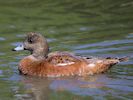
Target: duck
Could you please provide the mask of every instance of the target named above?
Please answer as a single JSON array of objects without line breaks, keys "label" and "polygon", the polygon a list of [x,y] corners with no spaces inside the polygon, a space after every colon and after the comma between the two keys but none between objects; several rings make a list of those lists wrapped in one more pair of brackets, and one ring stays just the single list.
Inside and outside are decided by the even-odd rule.
[{"label": "duck", "polygon": [[47,40],[42,34],[34,32],[28,32],[22,44],[12,49],[14,51],[28,50],[31,54],[30,55],[25,57],[21,60],[20,61],[18,67],[19,72],[24,75],[42,77],[54,77],[73,76],[86,76],[98,74],[107,72],[112,66],[124,61],[127,61],[128,59],[127,57],[115,58],[109,57],[103,58],[105,57],[88,57],[76,55],[76,54],[65,51],[59,51],[49,52],[49,48]]}]

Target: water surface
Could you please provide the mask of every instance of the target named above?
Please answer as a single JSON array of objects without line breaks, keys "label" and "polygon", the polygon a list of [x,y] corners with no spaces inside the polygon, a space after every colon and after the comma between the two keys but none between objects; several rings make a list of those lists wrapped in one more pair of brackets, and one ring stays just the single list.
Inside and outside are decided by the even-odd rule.
[{"label": "water surface", "polygon": [[[0,100],[90,100],[119,100],[117,99],[126,100],[133,100],[133,35],[133,0],[63,0],[65,1],[59,0],[19,0],[0,0]],[[26,32],[39,32],[43,34],[47,39],[49,43],[50,47],[50,51],[62,50],[73,52],[78,55],[93,56],[100,56],[105,57],[109,56],[114,57],[118,57],[129,56],[130,58],[129,62],[124,62],[118,65],[114,66],[111,70],[104,74],[85,77],[77,77],[55,78],[42,78],[28,77],[20,75],[17,69],[19,61],[25,56],[29,54],[29,52],[12,52],[11,49],[20,44],[24,37]]]}]

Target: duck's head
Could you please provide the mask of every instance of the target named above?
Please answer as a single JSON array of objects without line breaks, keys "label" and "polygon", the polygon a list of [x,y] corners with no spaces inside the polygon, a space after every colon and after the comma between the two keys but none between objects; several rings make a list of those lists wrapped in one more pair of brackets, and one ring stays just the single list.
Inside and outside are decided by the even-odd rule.
[{"label": "duck's head", "polygon": [[44,37],[44,36],[41,35],[41,34],[33,32],[29,32],[31,33],[28,33],[22,45],[20,45],[13,49],[13,51],[27,50],[31,52],[31,54],[35,57],[43,58],[47,56],[49,49],[47,41]]}]

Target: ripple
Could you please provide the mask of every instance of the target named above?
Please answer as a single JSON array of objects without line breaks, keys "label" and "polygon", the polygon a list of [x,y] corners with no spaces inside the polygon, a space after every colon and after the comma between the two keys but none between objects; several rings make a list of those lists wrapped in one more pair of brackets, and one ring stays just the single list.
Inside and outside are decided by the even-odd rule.
[{"label": "ripple", "polygon": [[81,54],[88,53],[92,53],[105,52],[114,51],[125,50],[132,49],[132,47],[130,46],[124,46],[126,47],[113,48],[107,48],[99,49],[85,50],[75,50],[75,53],[83,53]]},{"label": "ripple", "polygon": [[22,42],[15,42],[10,44],[13,46],[17,46],[22,44]]},{"label": "ripple", "polygon": [[19,34],[17,35],[15,36],[17,37],[25,37],[25,34]]},{"label": "ripple", "polygon": [[[133,87],[124,85],[119,84],[117,85],[107,85],[108,87],[114,89],[127,92],[133,92]],[[124,88],[123,89],[123,87],[124,87]]]},{"label": "ripple", "polygon": [[125,38],[133,38],[133,33],[131,33]]},{"label": "ripple", "polygon": [[4,75],[3,74],[3,70],[0,70],[0,76]]},{"label": "ripple", "polygon": [[92,28],[84,27],[80,27],[80,31],[85,31],[92,30]]},{"label": "ripple", "polygon": [[102,47],[115,45],[120,44],[124,44],[129,43],[127,44],[132,43],[133,43],[133,40],[128,40],[130,39],[126,40],[118,40],[110,41],[106,41],[98,43],[87,44],[76,47],[74,48],[77,49],[81,49],[90,47],[94,47],[98,46]]},{"label": "ripple", "polygon": [[1,56],[6,54],[1,52],[0,53]]},{"label": "ripple", "polygon": [[48,38],[47,41],[49,42],[53,42],[57,40],[53,38],[52,38]]},{"label": "ripple", "polygon": [[3,37],[0,37],[0,41],[2,41],[7,40]]}]

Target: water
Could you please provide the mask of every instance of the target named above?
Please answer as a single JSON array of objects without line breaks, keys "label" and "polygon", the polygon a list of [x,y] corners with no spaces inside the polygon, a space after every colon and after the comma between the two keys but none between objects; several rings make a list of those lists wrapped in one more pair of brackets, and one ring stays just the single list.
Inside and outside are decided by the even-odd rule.
[{"label": "water", "polygon": [[[132,100],[133,98],[133,58],[133,10],[133,0],[63,0],[20,0],[0,0],[0,100],[89,100],[113,100],[117,99],[126,100]],[[105,57],[109,56],[114,57],[118,57],[129,56],[130,58],[129,62],[124,62],[118,65],[114,66],[111,70],[104,74],[85,77],[53,78],[42,78],[28,77],[20,75],[17,69],[19,61],[25,56],[29,54],[28,52],[13,52],[10,50],[23,41],[24,33],[31,32],[40,32],[47,37],[50,46],[50,50],[53,51],[59,50],[64,52],[64,50],[76,53],[77,55],[100,56]]]}]

